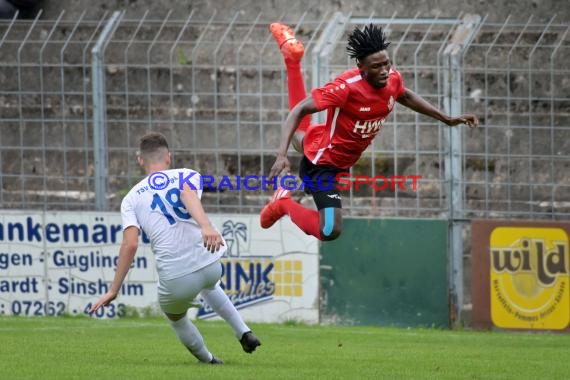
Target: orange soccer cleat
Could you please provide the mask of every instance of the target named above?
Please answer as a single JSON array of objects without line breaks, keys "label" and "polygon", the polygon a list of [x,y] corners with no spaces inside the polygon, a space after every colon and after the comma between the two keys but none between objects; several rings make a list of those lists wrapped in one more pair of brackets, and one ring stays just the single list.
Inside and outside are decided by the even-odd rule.
[{"label": "orange soccer cleat", "polygon": [[291,198],[289,190],[278,188],[274,193],[270,201],[262,210],[260,214],[260,224],[262,228],[267,229],[269,228],[285,215],[286,215],[286,212],[282,210],[278,203],[283,200]]},{"label": "orange soccer cleat", "polygon": [[302,43],[298,40],[296,38],[292,29],[288,26],[284,24],[280,23],[272,23],[270,26],[270,30],[278,45],[284,57],[292,60],[298,62],[301,60],[304,54],[304,47]]}]

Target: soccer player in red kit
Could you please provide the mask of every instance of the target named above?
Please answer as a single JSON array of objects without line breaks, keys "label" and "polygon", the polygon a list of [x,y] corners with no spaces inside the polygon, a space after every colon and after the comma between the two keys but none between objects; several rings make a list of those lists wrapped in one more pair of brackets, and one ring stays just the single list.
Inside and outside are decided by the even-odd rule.
[{"label": "soccer player in red kit", "polygon": [[[392,67],[387,50],[389,43],[381,28],[371,24],[361,29],[355,28],[348,38],[347,51],[350,57],[356,59],[356,67],[346,71],[325,85],[314,89],[306,96],[300,61],[304,53],[303,45],[297,40],[289,27],[280,23],[273,23],[270,29],[279,46],[287,67],[289,104],[290,111],[283,125],[281,140],[276,160],[269,174],[270,178],[290,170],[287,151],[290,144],[304,155],[300,164],[300,176],[303,180],[305,193],[312,195],[318,210],[308,209],[291,199],[289,191],[281,188],[276,190],[271,200],[261,211],[260,220],[262,228],[268,228],[285,215],[289,215],[292,221],[306,233],[322,240],[334,240],[340,235],[342,226],[341,197],[336,177],[339,173],[348,172],[382,128],[384,121],[397,102],[417,112],[431,117],[451,126],[465,124],[473,128],[480,123],[475,115],[467,114],[456,117],[447,115],[404,86],[401,74]],[[309,114],[327,110],[326,124],[309,125]]]}]

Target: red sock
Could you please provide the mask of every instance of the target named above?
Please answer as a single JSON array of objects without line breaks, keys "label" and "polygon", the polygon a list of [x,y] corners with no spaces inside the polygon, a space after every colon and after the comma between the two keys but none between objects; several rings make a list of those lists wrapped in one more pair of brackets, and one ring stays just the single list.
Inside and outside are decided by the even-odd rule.
[{"label": "red sock", "polygon": [[318,211],[306,208],[297,202],[291,199],[284,199],[279,201],[280,206],[285,208],[283,211],[289,215],[294,224],[295,224],[304,232],[308,235],[312,235],[318,239],[323,241],[320,229],[320,220]]},{"label": "red sock", "polygon": [[[289,103],[289,111],[302,100],[306,97],[306,93],[303,75],[301,70],[301,66],[300,62],[296,62],[285,58],[285,62],[287,71],[287,79]],[[298,129],[298,131],[306,131],[310,123],[310,116],[308,115],[302,119]]]}]

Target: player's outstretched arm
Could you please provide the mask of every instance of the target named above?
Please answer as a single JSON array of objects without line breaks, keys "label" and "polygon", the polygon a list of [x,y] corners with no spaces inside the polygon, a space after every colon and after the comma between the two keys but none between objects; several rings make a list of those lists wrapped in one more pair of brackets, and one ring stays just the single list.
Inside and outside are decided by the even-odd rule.
[{"label": "player's outstretched arm", "polygon": [[107,305],[113,301],[116,297],[130,268],[138,247],[138,241],[139,229],[134,226],[128,226],[123,233],[123,238],[119,253],[119,257],[115,274],[112,284],[107,293],[100,297],[100,299],[91,306],[90,313],[96,312],[100,308]]},{"label": "player's outstretched arm", "polygon": [[308,96],[296,105],[289,113],[282,127],[282,131],[280,145],[277,152],[277,158],[270,171],[269,178],[280,175],[283,171],[288,172],[290,169],[290,164],[287,156],[287,152],[294,134],[301,122],[304,116],[317,112],[318,110],[312,97]]},{"label": "player's outstretched arm", "polygon": [[189,185],[185,183],[180,195],[182,202],[192,217],[198,224],[200,226],[205,247],[212,253],[219,251],[220,247],[224,245],[222,237],[216,229],[212,225],[204,210],[196,190],[191,189]]},{"label": "player's outstretched arm", "polygon": [[472,128],[479,126],[479,119],[474,115],[470,114],[466,114],[454,117],[447,115],[435,107],[420,96],[408,89],[406,89],[405,93],[397,99],[398,103],[399,103],[417,112],[441,121],[450,126],[455,126],[461,124],[465,124]]}]

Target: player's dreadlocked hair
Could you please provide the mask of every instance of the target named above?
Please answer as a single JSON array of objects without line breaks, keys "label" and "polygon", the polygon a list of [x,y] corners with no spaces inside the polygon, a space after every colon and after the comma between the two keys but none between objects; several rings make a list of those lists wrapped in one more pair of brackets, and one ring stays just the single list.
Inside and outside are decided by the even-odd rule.
[{"label": "player's dreadlocked hair", "polygon": [[357,28],[348,36],[348,42],[347,48],[348,55],[352,58],[356,58],[359,62],[370,55],[385,49],[391,44],[386,41],[386,37],[381,28],[371,24],[365,27],[363,31]]}]

